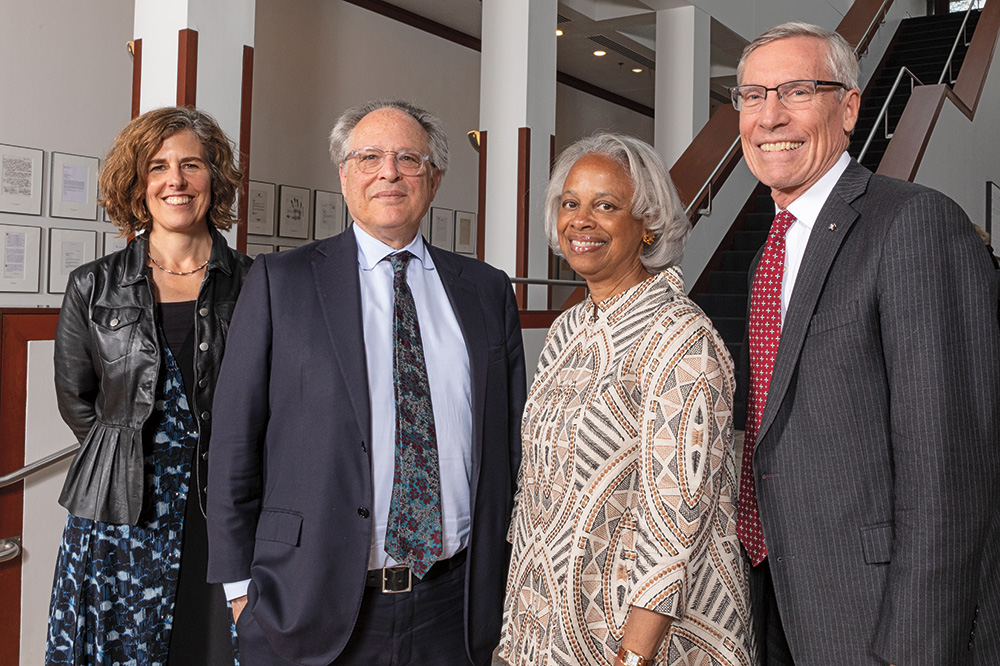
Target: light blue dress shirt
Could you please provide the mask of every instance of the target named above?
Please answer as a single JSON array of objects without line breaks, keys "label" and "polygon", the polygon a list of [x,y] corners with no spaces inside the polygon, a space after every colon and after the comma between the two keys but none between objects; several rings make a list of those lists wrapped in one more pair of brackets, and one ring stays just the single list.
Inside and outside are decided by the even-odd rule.
[{"label": "light blue dress shirt", "polygon": [[[407,267],[407,280],[416,306],[433,407],[441,478],[443,560],[467,546],[470,522],[471,446],[472,409],[469,359],[464,338],[448,297],[420,234],[405,249],[414,255]],[[386,258],[398,251],[366,233],[357,223],[353,227],[357,241],[364,335],[372,419],[372,447],[374,505],[371,514],[374,521],[369,569],[374,569],[397,564],[384,550],[384,539],[390,504],[395,462],[395,403],[393,379],[393,270]]]}]

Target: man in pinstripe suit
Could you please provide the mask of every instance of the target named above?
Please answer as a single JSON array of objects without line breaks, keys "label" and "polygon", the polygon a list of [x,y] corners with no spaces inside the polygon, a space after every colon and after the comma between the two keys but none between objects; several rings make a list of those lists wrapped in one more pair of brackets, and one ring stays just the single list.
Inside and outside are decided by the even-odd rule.
[{"label": "man in pinstripe suit", "polygon": [[[882,666],[1000,665],[1000,512],[993,501],[1000,486],[1000,332],[997,320],[998,279],[970,221],[956,204],[937,191],[873,174],[848,157],[846,150],[858,113],[857,64],[849,45],[839,36],[805,24],[786,24],[770,30],[747,47],[740,62],[732,100],[739,112],[743,152],[753,173],[771,189],[777,209],[795,216],[783,238],[784,261],[767,267],[781,277],[771,282],[780,293],[780,319],[773,336],[750,335],[748,348],[778,341],[772,367],[751,360],[751,386],[759,390],[756,438],[747,441],[740,499],[740,537],[752,559],[751,599],[763,664]],[[754,284],[752,312],[767,286]]]}]

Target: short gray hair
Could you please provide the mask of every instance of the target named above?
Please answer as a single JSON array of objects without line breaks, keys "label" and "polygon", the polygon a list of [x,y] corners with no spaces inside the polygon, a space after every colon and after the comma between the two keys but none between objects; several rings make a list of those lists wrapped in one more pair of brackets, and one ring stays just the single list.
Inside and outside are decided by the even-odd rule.
[{"label": "short gray hair", "polygon": [[[859,66],[857,57],[849,43],[838,33],[829,31],[815,25],[802,22],[787,22],[770,29],[751,42],[743,51],[737,69],[737,83],[743,85],[742,77],[746,60],[753,51],[760,47],[775,41],[797,37],[810,37],[820,39],[827,44],[827,63],[833,79],[845,84],[850,89],[858,88]],[[842,97],[845,91],[840,89],[839,93]]]},{"label": "short gray hair", "polygon": [[375,111],[386,108],[396,109],[409,115],[420,124],[427,134],[430,154],[432,164],[443,174],[448,168],[448,140],[442,122],[427,110],[410,102],[399,100],[375,100],[348,109],[341,114],[329,136],[330,154],[335,164],[341,164],[346,160],[351,135],[359,122],[366,116]]},{"label": "short gray hair", "polygon": [[554,252],[561,255],[558,238],[557,223],[565,180],[575,163],[583,156],[593,154],[606,156],[620,164],[632,182],[633,192],[630,210],[632,216],[643,223],[645,228],[655,236],[653,243],[643,249],[640,258],[643,266],[649,271],[655,273],[680,262],[691,227],[670,177],[661,160],[650,145],[632,136],[612,133],[599,133],[577,141],[563,150],[555,163],[546,193],[545,208],[545,233],[550,246]]}]

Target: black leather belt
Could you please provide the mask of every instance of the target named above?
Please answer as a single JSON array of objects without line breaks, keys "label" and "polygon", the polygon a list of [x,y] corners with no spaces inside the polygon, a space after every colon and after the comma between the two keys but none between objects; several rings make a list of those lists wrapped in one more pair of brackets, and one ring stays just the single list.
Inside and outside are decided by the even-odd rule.
[{"label": "black leather belt", "polygon": [[403,565],[367,571],[366,587],[377,588],[384,593],[396,593],[409,592],[414,585],[432,580],[461,566],[466,561],[467,548],[445,560],[438,560],[421,579],[413,576],[409,567]]}]

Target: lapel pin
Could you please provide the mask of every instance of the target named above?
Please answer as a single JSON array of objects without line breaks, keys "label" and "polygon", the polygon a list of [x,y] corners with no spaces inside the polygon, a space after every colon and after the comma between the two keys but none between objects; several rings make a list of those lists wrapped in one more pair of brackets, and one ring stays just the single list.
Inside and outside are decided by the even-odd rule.
[{"label": "lapel pin", "polygon": [[828,228],[829,228],[830,231],[835,231],[837,228],[837,224],[835,223],[831,223]]}]

